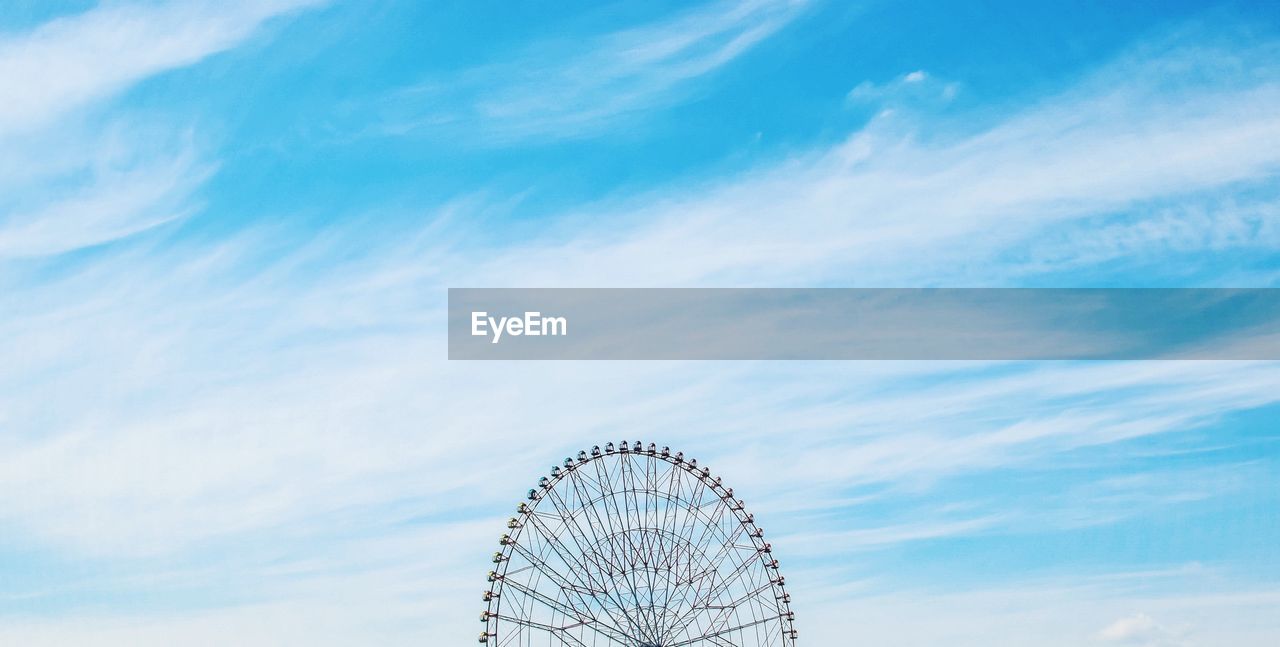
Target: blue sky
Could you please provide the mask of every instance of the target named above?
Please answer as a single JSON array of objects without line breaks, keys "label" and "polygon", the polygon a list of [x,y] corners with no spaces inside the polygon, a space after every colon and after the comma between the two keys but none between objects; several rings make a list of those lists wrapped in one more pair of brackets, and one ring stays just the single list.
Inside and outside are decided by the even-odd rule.
[{"label": "blue sky", "polygon": [[1272,645],[1279,634],[1280,572],[1280,369],[1264,362],[999,363],[446,363],[445,288],[523,286],[1278,286],[1280,263],[1280,15],[1260,3],[801,2],[593,3],[49,2],[5,1],[0,19],[0,501],[0,645],[442,644],[474,639],[487,556],[519,495],[557,459],[598,442],[640,438],[678,447],[713,467],[751,503],[782,559],[805,641],[897,645]]}]

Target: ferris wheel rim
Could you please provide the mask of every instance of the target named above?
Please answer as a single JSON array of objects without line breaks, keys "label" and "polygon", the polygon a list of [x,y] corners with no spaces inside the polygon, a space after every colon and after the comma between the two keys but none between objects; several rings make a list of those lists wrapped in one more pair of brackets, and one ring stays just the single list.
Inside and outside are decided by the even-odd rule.
[{"label": "ferris wheel rim", "polygon": [[[601,625],[600,618],[583,609],[576,608],[571,601],[558,605],[553,601],[526,588],[523,592],[565,618],[579,621],[567,628],[586,627],[609,640],[610,644],[639,645],[651,645],[655,647],[682,647],[706,640],[718,645],[727,644],[716,637],[757,625],[777,622],[779,630],[777,645],[794,645],[797,634],[794,623],[794,613],[790,607],[790,595],[786,592],[785,580],[778,568],[778,561],[771,556],[771,545],[763,540],[763,530],[755,522],[754,515],[747,511],[744,502],[736,497],[732,488],[725,486],[720,477],[713,477],[708,467],[698,465],[697,459],[686,459],[681,452],[672,452],[665,446],[659,451],[655,443],[649,443],[646,450],[643,443],[637,441],[632,445],[625,440],[617,447],[608,442],[603,450],[597,445],[589,452],[580,450],[576,459],[571,456],[552,468],[550,477],[543,477],[536,488],[530,490],[526,500],[517,507],[517,515],[507,523],[511,533],[503,535],[500,549],[494,556],[495,568],[490,573],[491,586],[484,596],[488,605],[481,618],[485,623],[485,632],[481,634],[480,642],[488,642],[489,638],[497,639],[501,634],[500,623],[504,622],[552,633],[556,631],[565,632],[566,628],[540,624],[524,618],[504,613],[502,599],[512,581],[508,576],[517,574],[509,571],[513,559],[520,551],[520,540],[526,531],[539,533],[543,539],[550,538],[560,545],[561,534],[573,534],[566,521],[559,535],[538,527],[539,506],[549,500],[556,511],[554,517],[576,521],[575,515],[594,510],[594,504],[607,499],[614,499],[629,492],[637,499],[642,491],[638,488],[615,490],[599,469],[605,460],[635,457],[666,463],[669,467],[668,474],[674,488],[678,475],[695,478],[699,488],[708,489],[718,500],[714,511],[722,513],[726,511],[739,522],[732,536],[725,535],[717,519],[713,524],[708,512],[706,521],[699,520],[704,530],[699,543],[712,536],[710,529],[720,532],[723,540],[720,550],[709,562],[701,546],[695,546],[690,555],[696,552],[702,563],[712,568],[728,559],[726,551],[732,547],[745,548],[735,543],[745,536],[753,550],[748,557],[729,563],[736,564],[732,578],[706,592],[696,590],[694,599],[684,598],[679,602],[687,607],[669,626],[661,627],[648,626],[648,636],[639,638],[623,629],[607,606],[599,605],[613,624]],[[756,609],[764,609],[764,603],[757,601],[757,606],[752,608],[754,621],[710,633],[678,640],[679,636],[671,637],[672,632],[687,631],[690,613],[713,609],[709,606],[698,606],[700,594],[706,594],[708,605],[711,600],[711,594],[722,595],[728,590],[716,590],[740,578],[742,572],[758,562],[768,574],[772,568],[772,575],[766,583],[726,606],[716,608],[729,610],[733,613],[724,613],[718,623],[737,616],[739,609],[749,598],[753,600],[767,591],[773,594],[775,614],[762,617],[755,613]],[[561,507],[556,501],[556,486],[568,480],[579,486],[575,478],[588,465],[595,465],[599,478],[594,484],[599,487],[599,497],[585,500],[590,505],[580,505],[566,517],[564,513],[570,506]],[[584,607],[589,607],[577,586],[561,574],[552,572],[535,555],[523,554],[529,565],[519,568],[520,572],[532,570],[540,577],[546,575],[561,588],[561,592],[576,591]],[[655,488],[644,488],[643,492],[646,497],[666,498],[670,502],[679,502],[684,510],[695,510],[695,516],[703,513],[702,504],[694,505],[694,501],[681,499],[678,494],[663,492]],[[628,609],[619,598],[618,607],[627,623],[632,624],[631,631],[642,631],[627,613]],[[647,527],[617,529],[614,534],[643,533],[654,533],[655,529]],[[588,647],[586,643],[576,639],[572,643],[563,639],[568,635],[562,635],[560,644]],[[596,527],[589,524],[597,546],[605,541],[595,533]],[[669,534],[683,541],[688,541],[687,537],[672,530]],[[672,583],[669,578],[666,604],[672,603],[670,587]],[[629,478],[627,469],[619,467],[623,479]],[[589,594],[601,593],[608,596],[608,591],[592,591],[587,587]],[[630,593],[635,594],[639,590],[633,581]],[[556,582],[554,575],[561,575],[564,582]],[[664,607],[662,611],[664,622],[669,609]],[[658,463],[646,463],[645,477],[649,476],[648,465]],[[570,567],[570,560],[561,557],[564,564]],[[578,584],[587,585],[579,575]],[[705,551],[709,551],[715,546],[708,544]],[[521,609],[518,613],[528,614],[527,610]],[[517,592],[522,587],[516,584]]]}]

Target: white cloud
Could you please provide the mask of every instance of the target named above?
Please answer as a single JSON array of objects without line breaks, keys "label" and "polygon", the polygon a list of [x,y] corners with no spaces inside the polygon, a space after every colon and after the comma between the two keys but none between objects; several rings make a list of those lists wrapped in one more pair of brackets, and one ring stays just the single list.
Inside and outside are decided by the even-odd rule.
[{"label": "white cloud", "polygon": [[[453,487],[472,486],[476,503],[519,489],[523,473],[457,462],[456,455],[485,455],[505,466],[542,464],[547,459],[522,451],[581,445],[584,432],[651,436],[659,429],[700,429],[699,435],[664,432],[778,495],[834,501],[840,487],[881,482],[920,486],[958,473],[1033,462],[1054,453],[1187,429],[1227,413],[1275,402],[1277,372],[1268,364],[1194,363],[1044,367],[1003,377],[974,372],[964,381],[903,393],[878,392],[899,367],[791,370],[764,399],[752,381],[782,369],[671,366],[552,369],[525,364],[496,380],[471,365],[441,365],[420,358],[442,357],[439,289],[448,284],[610,285],[787,284],[829,281],[939,281],[944,259],[980,263],[1008,239],[989,233],[991,227],[1033,228],[1121,203],[1253,177],[1272,167],[1280,147],[1268,146],[1280,123],[1255,107],[1257,97],[1278,91],[1264,70],[1222,92],[1187,92],[1139,106],[1109,90],[1101,96],[1075,91],[970,138],[938,144],[895,142],[884,131],[861,135],[835,151],[638,209],[628,205],[605,221],[632,223],[622,235],[589,228],[567,239],[478,252],[435,242],[448,228],[392,241],[341,229],[264,267],[252,234],[214,247],[184,246],[142,257],[124,248],[79,273],[6,292],[0,330],[12,343],[1,374],[0,419],[24,426],[4,451],[9,490],[24,492],[0,510],[33,537],[92,552],[168,553],[205,540],[324,515],[331,505],[376,505],[392,488],[444,501]],[[1098,170],[1088,166],[1093,158],[1124,157],[1163,147],[1158,164]],[[783,448],[767,442],[776,429],[804,430]],[[1114,398],[1108,405],[1063,406],[1104,393]],[[1065,184],[1031,180],[1045,169],[1057,169]],[[82,394],[73,406],[47,406],[69,391]],[[1070,141],[1061,139],[1063,110],[1074,116]],[[803,407],[806,396],[844,404]],[[77,478],[41,481],[42,473],[73,473]],[[298,342],[320,335],[328,341],[319,347]],[[1152,119],[1135,132],[1138,111]],[[1208,146],[1216,155],[1189,155]]]},{"label": "white cloud", "polygon": [[144,155],[131,155],[102,164],[86,164],[75,168],[91,177],[80,186],[66,189],[66,174],[44,179],[45,183],[37,194],[22,192],[18,197],[34,204],[27,212],[14,207],[0,223],[0,257],[35,257],[56,254],[123,238],[189,215],[195,208],[190,199],[192,193],[211,173],[210,164],[199,162],[190,144],[179,143],[168,149]]},{"label": "white cloud", "polygon": [[[1009,261],[1018,271],[1032,274],[1096,266],[1103,263],[1118,262],[1134,265],[1156,261],[1168,254],[1192,255],[1204,252],[1216,254],[1233,250],[1243,252],[1266,252],[1280,248],[1280,202],[1274,194],[1262,197],[1242,200],[1234,197],[1184,200],[1176,204],[1153,208],[1149,216],[1136,220],[1120,216],[1085,219],[1076,224],[1063,227],[1049,236],[1031,241],[1028,247],[1013,254]],[[1238,279],[1225,279],[1223,283],[1249,284]],[[1204,269],[1188,264],[1183,266],[1188,271]]]},{"label": "white cloud", "polygon": [[[1084,578],[1065,577],[1052,581],[1022,581],[1007,586],[973,587],[956,593],[928,590],[882,593],[873,585],[852,600],[830,601],[823,599],[798,607],[802,636],[806,641],[887,644],[910,647],[944,644],[962,647],[1016,646],[1075,647],[1094,644],[1138,645],[1168,647],[1196,644],[1259,647],[1269,645],[1280,626],[1267,610],[1280,599],[1275,590],[1221,591],[1200,579],[1176,583],[1181,587],[1201,587],[1198,592],[1152,594],[1117,591]],[[1132,634],[1154,642],[1111,641],[1099,634],[1098,626],[1110,626],[1123,610],[1136,606],[1149,609],[1153,617],[1179,617],[1187,626],[1175,629],[1163,628]],[[819,593],[797,590],[792,594],[795,599],[811,598]]]},{"label": "white cloud", "polygon": [[83,13],[53,20],[26,34],[0,38],[0,87],[14,89],[0,108],[0,134],[47,125],[71,111],[104,98],[148,76],[194,63],[210,55],[229,49],[245,39],[267,19],[308,4],[315,4],[317,0],[271,0],[264,2],[196,2],[143,5],[109,4]]},{"label": "white cloud", "polygon": [[383,132],[397,134],[443,130],[453,137],[491,144],[522,140],[574,139],[599,135],[608,127],[639,112],[676,103],[697,92],[693,82],[731,63],[793,20],[808,3],[795,0],[751,0],[747,2],[712,2],[671,18],[589,39],[587,43],[546,42],[511,56],[511,60],[472,69],[456,78],[430,81],[390,96],[381,107]]},{"label": "white cloud", "polygon": [[[1000,517],[988,517],[955,521],[933,521],[898,524],[878,527],[824,532],[819,529],[785,534],[781,539],[771,536],[771,541],[785,548],[786,555],[793,559],[806,557],[822,560],[878,548],[900,546],[905,543],[962,536],[971,536],[990,529],[1001,522]],[[784,510],[783,506],[777,506],[777,512]]]},{"label": "white cloud", "polygon": [[[1002,285],[1027,279],[1002,262],[1002,257],[1070,224],[1111,213],[1138,222],[1165,208],[1169,200],[1204,196],[1244,184],[1269,182],[1280,167],[1280,119],[1267,107],[1280,102],[1280,68],[1274,64],[1274,43],[1241,51],[1177,48],[1132,55],[1103,69],[1081,85],[1044,100],[978,133],[918,133],[895,121],[877,121],[839,146],[724,181],[582,210],[574,222],[605,222],[609,228],[561,231],[481,265],[466,258],[470,284],[553,285],[571,275],[580,286],[651,285]],[[1238,60],[1251,61],[1248,74],[1230,71]],[[1213,73],[1214,85],[1195,84],[1195,79]],[[1158,252],[1162,238],[1147,237]]]},{"label": "white cloud", "polygon": [[1188,630],[1174,631],[1157,622],[1150,616],[1144,613],[1139,613],[1134,615],[1118,619],[1101,630],[1098,635],[1102,641],[1147,647],[1181,647],[1188,644],[1184,639]]},{"label": "white cloud", "polygon": [[934,108],[942,106],[955,99],[961,87],[958,82],[950,82],[939,79],[922,70],[918,70],[901,75],[884,83],[877,84],[871,81],[863,81],[847,93],[846,102],[851,105],[872,105],[890,111],[900,107],[925,108]]},{"label": "white cloud", "polygon": [[[188,215],[196,208],[190,198],[216,165],[199,159],[197,138],[189,132],[112,114],[104,115],[98,110],[116,95],[151,76],[193,64],[245,41],[268,19],[316,2],[312,0],[273,0],[268,2],[107,4],[79,14],[54,19],[26,33],[0,36],[0,87],[10,88],[0,112],[0,258],[47,256],[121,239]],[[148,115],[148,122],[163,121]]]}]

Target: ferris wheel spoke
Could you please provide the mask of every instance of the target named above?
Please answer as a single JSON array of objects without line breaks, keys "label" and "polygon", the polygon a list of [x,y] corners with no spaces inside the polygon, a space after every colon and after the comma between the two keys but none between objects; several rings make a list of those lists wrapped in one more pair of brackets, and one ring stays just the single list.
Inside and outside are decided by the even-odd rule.
[{"label": "ferris wheel spoke", "polygon": [[571,629],[587,625],[577,624],[566,627],[562,627],[534,621],[523,618],[512,616],[498,615],[499,620],[553,634],[558,634],[563,638],[570,640],[574,643],[583,647],[591,647],[570,632]]},{"label": "ferris wheel spoke", "polygon": [[[702,593],[702,587],[709,582],[714,583],[714,579],[719,570],[711,569],[690,578],[683,587],[680,600],[682,606],[695,606]],[[722,531],[723,543],[719,551],[706,562],[710,564],[719,564],[728,555],[744,528],[743,524],[736,524],[738,528],[730,535],[724,535]],[[679,626],[684,620],[683,614],[665,626],[672,627]],[[706,557],[699,547],[692,547],[691,552]]]},{"label": "ferris wheel spoke", "polygon": [[[664,507],[663,529],[675,536],[679,512],[682,508],[678,494],[682,489],[681,470],[673,463],[665,463],[667,472],[667,496]],[[677,544],[673,544],[668,558],[672,567],[665,570],[666,588],[663,609],[658,619],[660,626],[667,626],[667,619],[671,611],[671,604],[674,599],[675,593],[679,579],[679,575],[676,569],[679,563],[679,553],[682,547]],[[671,522],[668,530],[667,526],[667,520]]]},{"label": "ferris wheel spoke", "polygon": [[[512,546],[514,552],[518,554],[528,562],[534,572],[545,576],[562,591],[575,595],[581,604],[584,612],[593,607],[586,597],[590,595],[593,600],[600,594],[608,592],[604,589],[593,588],[576,575],[572,581],[561,573],[551,567],[544,559],[530,551],[522,545],[517,543]],[[518,584],[518,580],[512,580],[508,582],[504,581],[505,585]],[[607,607],[603,609],[608,613]]]},{"label": "ferris wheel spoke", "polygon": [[[589,577],[584,580],[584,574],[590,573],[590,569],[578,561],[562,556],[561,559],[573,574],[576,581],[582,588],[569,581],[549,567],[543,559],[534,556],[517,543],[512,548],[519,550],[524,558],[537,570],[544,573],[562,589],[574,592],[585,609],[592,605],[583,594],[583,590],[594,599],[599,594],[611,599],[623,614],[626,622],[620,623],[610,608],[605,605],[600,605],[601,609],[620,630],[623,624],[635,625],[634,620],[627,613],[625,603],[610,594],[609,588],[605,582],[594,584]],[[556,538],[549,530],[545,530],[538,535],[545,538]],[[553,539],[559,548],[569,552],[569,548]],[[530,515],[531,522],[537,515]]]},{"label": "ferris wheel spoke", "polygon": [[[653,485],[655,494],[662,493],[655,497],[655,525],[665,538],[674,536],[675,518],[680,505],[674,494],[678,480],[675,476],[675,465],[661,461],[651,461],[653,472]],[[674,570],[679,564],[680,545],[674,541],[667,541],[659,544],[660,557],[659,561],[661,568],[656,569],[654,581],[662,584],[662,597],[660,610],[654,622],[660,627],[665,627],[675,587]],[[663,491],[662,483],[666,484]]]},{"label": "ferris wheel spoke", "polygon": [[[549,491],[548,498],[556,509],[564,527],[577,547],[577,552],[583,556],[583,560],[574,562],[580,568],[588,579],[594,580],[594,572],[586,561],[586,557],[589,553],[588,548],[592,543],[586,538],[586,534],[577,522],[577,518],[568,503],[562,500],[558,493],[553,490]],[[585,546],[582,542],[588,542]],[[595,535],[593,531],[593,539]]]},{"label": "ferris wheel spoke", "polygon": [[545,606],[564,615],[569,618],[573,618],[582,623],[598,622],[598,618],[581,609],[577,609],[566,605],[546,594],[534,589],[515,582],[508,582],[507,586],[514,589],[533,601],[540,602]]},{"label": "ferris wheel spoke", "polygon": [[[737,599],[729,601],[722,605],[708,605],[700,608],[710,611],[718,611],[718,617],[713,618],[708,624],[708,628],[714,629],[729,622],[734,618],[736,611],[744,606],[747,601],[754,599],[767,590],[772,590],[772,581],[760,586]],[[753,615],[755,616],[755,605],[750,605]],[[780,615],[781,611],[775,605],[774,611]],[[740,627],[728,629],[732,631],[742,628]]]},{"label": "ferris wheel spoke", "polygon": [[[570,473],[569,480],[579,504],[578,510],[568,510],[564,513],[567,520],[566,523],[572,522],[582,536],[582,540],[589,546],[599,546],[602,538],[597,530],[598,517],[595,521],[589,517],[593,510],[595,495],[590,493],[591,486],[589,476],[579,469]],[[586,533],[578,522],[579,510],[587,511],[585,522],[586,528],[591,532],[591,538],[587,538]],[[588,496],[583,496],[583,490],[588,490]],[[588,553],[584,547],[583,554]]]},{"label": "ferris wheel spoke", "polygon": [[705,605],[717,596],[726,591],[739,581],[751,567],[754,563],[754,558],[745,560],[740,564],[719,583],[713,586],[704,593],[701,597]]},{"label": "ferris wheel spoke", "polygon": [[[699,609],[705,609],[707,604],[716,597],[736,584],[749,569],[755,564],[759,564],[755,559],[759,551],[751,558],[743,560],[728,574],[716,584],[714,576],[719,572],[714,571],[708,572],[705,578],[700,580],[688,609],[676,618],[668,635],[672,632],[681,630],[688,625]],[[704,582],[711,582],[710,587],[704,593],[702,586]],[[760,565],[763,570],[763,564]]]},{"label": "ferris wheel spoke", "polygon": [[733,633],[733,632],[761,625],[776,620],[780,622],[782,619],[780,615],[776,617],[769,617],[758,619],[733,627],[717,631],[681,641],[664,644],[664,647],[682,647],[686,645],[691,645],[710,640]]},{"label": "ferris wheel spoke", "polygon": [[629,563],[633,568],[637,562],[642,562],[643,552],[643,543],[637,543],[636,531],[643,531],[643,525],[639,518],[638,510],[639,506],[637,494],[638,485],[635,481],[633,465],[630,458],[624,458],[620,463],[621,488],[613,498],[615,507],[621,506],[620,515],[623,522],[623,536],[628,548],[628,555]]},{"label": "ferris wheel spoke", "polygon": [[706,563],[705,555],[691,543],[693,535],[692,528],[700,522],[700,513],[681,477],[687,474],[683,468],[672,465],[667,476],[674,482],[668,485],[671,495],[667,501],[669,522],[667,536],[674,537],[668,548],[668,559],[672,566],[664,571],[664,592],[663,609],[658,618],[658,624],[665,629],[670,621],[670,617],[684,605],[688,597],[688,582],[695,570]]},{"label": "ferris wheel spoke", "polygon": [[[742,596],[736,599],[730,601],[721,607],[736,608],[747,601],[757,597],[763,593],[772,589],[773,585],[772,580],[746,593]],[[707,605],[700,608],[703,609],[716,609],[717,605]]]},{"label": "ferris wheel spoke", "polygon": [[[622,516],[626,523],[625,537],[630,557],[629,583],[635,603],[649,608],[649,613],[642,614],[646,627],[645,633],[653,642],[661,629],[657,622],[655,590],[656,582],[651,567],[659,551],[655,549],[659,539],[652,526],[646,522],[652,489],[647,466],[643,470],[643,481],[638,475],[637,463],[648,460],[634,454],[619,461],[621,476],[621,502],[623,510]],[[646,592],[641,591],[641,580],[648,585]]]},{"label": "ferris wheel spoke", "polygon": [[721,637],[715,636],[707,639],[711,642],[722,647],[738,647],[731,643]]},{"label": "ferris wheel spoke", "polygon": [[[589,518],[587,524],[592,531],[594,540],[593,546],[600,546],[607,540],[611,551],[616,554],[618,550],[618,540],[611,527],[607,532],[604,526],[604,521],[600,518],[599,511],[595,509],[595,501],[602,501],[608,497],[605,493],[598,498],[594,498],[585,503],[584,508],[589,516],[594,517],[594,522]],[[626,613],[629,623],[638,629],[641,623],[624,610],[629,607],[620,596],[615,594],[612,600]],[[601,564],[601,570],[611,576],[613,569],[610,565]],[[605,492],[602,485],[598,487],[601,492]],[[604,537],[599,537],[601,532],[605,533]],[[599,527],[600,532],[595,529]]]},{"label": "ferris wheel spoke", "polygon": [[[731,587],[743,573],[750,569],[752,561],[748,559],[736,562],[733,570],[726,574],[722,574],[717,570],[710,570],[691,581],[690,597],[686,601],[694,608],[718,594],[721,587],[726,588]],[[734,551],[723,549],[710,559],[708,563],[719,564]]]},{"label": "ferris wheel spoke", "polygon": [[[634,515],[634,523],[629,524],[635,535],[633,544],[636,548],[632,566],[640,565],[640,584],[647,584],[649,606],[652,608],[653,583],[648,570],[654,537],[651,531],[651,527],[647,522],[648,496],[641,494],[642,490],[647,492],[649,487],[647,467],[640,465],[640,460],[632,456],[623,461],[628,473],[628,485],[627,492],[630,496],[629,516]],[[646,620],[651,626],[652,622],[651,614],[646,614]],[[644,601],[637,589],[637,603]],[[650,633],[657,628],[649,626]],[[643,477],[639,476],[643,468]]]},{"label": "ferris wheel spoke", "polygon": [[[695,479],[694,483],[687,499],[688,505],[687,514],[686,514],[681,527],[681,535],[687,537],[692,537],[694,529],[697,527],[697,518],[702,506],[702,500],[706,487],[705,483],[700,479]],[[688,471],[682,467],[677,467],[682,471]]]},{"label": "ferris wheel spoke", "polygon": [[[582,590],[593,591],[579,580],[575,583],[556,570],[551,568],[543,559],[519,544],[512,544],[513,553],[517,554],[531,565],[533,571],[550,579],[559,588],[563,590],[570,590],[581,593]],[[508,584],[504,579],[504,584]]]},{"label": "ferris wheel spoke", "polygon": [[[606,507],[613,505],[613,514],[604,514],[604,521],[608,524],[609,536],[615,555],[619,555],[617,549],[621,547],[621,556],[626,560],[635,549],[626,531],[630,523],[618,507],[617,497],[619,486],[626,487],[621,468],[617,479],[610,478],[597,460],[594,467],[599,476],[603,495],[600,499]],[[635,600],[638,593],[636,585],[634,572],[627,568],[628,564],[623,560],[620,572],[630,595],[630,600]],[[636,621],[637,628],[644,632],[649,629],[643,627],[643,621]],[[596,511],[596,519],[599,519],[599,511]],[[614,518],[618,518],[618,523],[614,524]],[[608,492],[603,490],[608,486]]]},{"label": "ferris wheel spoke", "polygon": [[[568,619],[576,620],[574,624],[561,627],[557,630],[566,631],[578,627],[583,627],[612,640],[624,642],[628,639],[625,630],[613,625],[601,622],[601,618],[566,605],[540,592],[517,585],[519,590],[535,600],[541,602],[549,608],[562,614]],[[527,620],[525,623],[517,622],[517,624],[525,624],[539,628],[552,626]],[[499,620],[512,619],[500,615]]]},{"label": "ferris wheel spoke", "polygon": [[[518,542],[512,544],[512,551],[517,553],[529,563],[531,569],[553,581],[557,587],[579,592],[587,592],[591,594],[602,591],[604,587],[597,587],[581,578],[580,570],[569,568],[567,572],[572,574],[572,581],[558,569],[554,569],[544,557],[533,551],[522,543]],[[546,545],[567,566],[573,566],[572,558],[561,554],[562,546],[557,547],[559,543],[554,540]],[[548,539],[547,535],[538,537]]]},{"label": "ferris wheel spoke", "polygon": [[[714,541],[718,532],[722,537],[724,533],[719,529],[720,516],[713,517],[713,513],[723,511],[726,507],[719,495],[706,486],[705,482],[699,476],[697,482],[697,495],[691,502],[691,522],[688,538],[693,550],[700,554],[705,553],[705,549]],[[708,493],[715,495],[710,499],[705,499]],[[714,506],[711,511],[706,510],[709,505]],[[695,536],[694,530],[701,530]]]},{"label": "ferris wheel spoke", "polygon": [[[724,520],[725,513],[729,510],[729,506],[722,499],[718,499],[719,503],[716,508],[716,513],[714,519],[709,513],[706,518],[708,522],[702,536],[695,545],[695,549],[700,552],[706,552],[719,535],[721,542],[721,550],[710,560],[715,563],[725,556],[745,527],[739,523],[732,534],[725,532],[720,525]],[[735,515],[734,520],[738,521]]]},{"label": "ferris wheel spoke", "polygon": [[[635,552],[631,563],[633,578],[633,598],[636,604],[643,605],[647,602],[650,613],[640,615],[645,621],[647,635],[656,636],[659,628],[655,623],[654,581],[649,568],[654,552],[653,546],[657,538],[652,532],[652,527],[647,523],[649,500],[650,496],[641,494],[642,490],[646,493],[650,491],[647,465],[638,464],[648,460],[632,455],[620,462],[626,471],[624,482],[625,488],[623,500],[624,507],[628,508],[628,530],[627,535]],[[641,595],[640,584],[647,584],[647,595]],[[635,577],[637,564],[639,565],[640,577]],[[637,476],[643,471],[643,478]],[[626,499],[630,494],[630,504]],[[634,514],[634,523],[630,522]]]},{"label": "ferris wheel spoke", "polygon": [[[596,489],[599,494],[584,502],[582,506],[588,518],[587,524],[596,539],[594,546],[603,546],[606,542],[612,555],[629,554],[629,544],[624,543],[626,537],[619,538],[612,522],[613,514],[605,514],[602,519],[597,503],[607,508],[613,493],[613,480],[606,474],[600,473],[599,465],[596,465],[597,476]],[[632,604],[627,604],[625,594],[610,591],[611,598],[626,617],[629,624],[633,627],[633,631],[643,633],[648,631],[643,621],[628,611]],[[600,564],[603,575],[611,577],[619,574],[626,578],[626,565]],[[634,590],[634,584],[627,584]]]},{"label": "ferris wheel spoke", "polygon": [[[721,544],[718,551],[711,558],[712,563],[719,563],[735,551],[740,551],[746,548],[752,549],[754,555],[759,553],[759,549],[753,541],[750,546],[744,546],[737,543],[746,531],[750,522],[745,519],[740,519],[736,514],[732,518],[735,523],[732,532],[726,532],[719,527],[719,518],[715,524],[721,538]],[[729,506],[724,506],[721,511],[721,520],[724,512]],[[710,542],[706,542],[707,547],[710,548]],[[714,571],[707,574],[713,575]]]},{"label": "ferris wheel spoke", "polygon": [[[700,557],[700,561],[704,561],[708,564],[716,564],[723,555],[723,550],[714,558],[707,561],[705,554],[704,547],[710,547],[717,533],[721,535],[726,543],[731,543],[736,540],[734,536],[724,537],[724,533],[717,527],[722,514],[713,520],[709,515],[705,516],[708,528],[699,539],[698,545],[688,547],[690,557],[689,564],[694,564],[695,557]],[[679,607],[683,607],[698,599],[701,586],[705,580],[716,574],[716,570],[709,570],[700,575],[693,575],[685,582],[685,586],[681,586],[680,603]],[[668,621],[664,618],[663,627],[667,627],[667,633],[673,625],[680,624],[683,619],[682,614],[672,621]],[[695,582],[699,585],[695,588],[690,587]],[[728,506],[721,506],[722,513]]]},{"label": "ferris wheel spoke", "polygon": [[642,475],[641,484],[634,493],[637,500],[637,516],[641,530],[639,538],[642,549],[641,560],[643,579],[647,585],[645,600],[649,610],[646,615],[651,634],[655,634],[660,626],[657,622],[658,597],[658,573],[664,539],[657,531],[655,522],[658,502],[654,491],[653,466],[651,461],[645,457],[641,456],[633,460],[636,473]]},{"label": "ferris wheel spoke", "polygon": [[[559,536],[544,525],[536,513],[528,516],[529,523],[538,531],[534,536],[543,540],[544,546],[552,551],[567,566],[580,568],[569,568],[578,584],[590,590],[596,590],[591,581],[582,578],[586,570],[581,563],[573,557],[574,551],[560,541]],[[554,576],[555,572],[551,569],[543,557],[532,552],[531,547],[517,540],[512,546],[514,550],[518,550],[525,559],[538,570]]]}]

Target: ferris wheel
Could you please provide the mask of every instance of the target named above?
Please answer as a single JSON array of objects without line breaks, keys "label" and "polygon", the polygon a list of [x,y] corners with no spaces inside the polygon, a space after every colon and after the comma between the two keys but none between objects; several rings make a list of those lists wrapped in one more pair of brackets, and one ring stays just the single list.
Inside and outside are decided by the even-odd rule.
[{"label": "ferris wheel", "polygon": [[500,647],[764,647],[794,647],[797,635],[785,582],[761,528],[735,493],[707,468],[666,447],[623,442],[580,452],[551,469],[518,507],[494,555],[481,620],[486,626],[478,641]]}]

